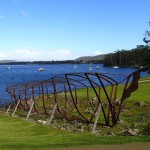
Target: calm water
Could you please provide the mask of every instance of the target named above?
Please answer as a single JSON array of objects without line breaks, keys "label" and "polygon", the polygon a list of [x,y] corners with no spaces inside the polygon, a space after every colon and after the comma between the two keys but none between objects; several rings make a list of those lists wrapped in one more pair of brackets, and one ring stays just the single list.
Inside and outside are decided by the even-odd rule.
[{"label": "calm water", "polygon": [[[112,68],[107,68],[103,67],[100,63],[98,66],[100,66],[100,69],[96,69],[97,64],[92,65],[92,67],[93,69],[89,71],[89,64],[85,64],[77,65],[77,67],[78,68],[74,69],[74,65],[70,64],[64,64],[62,65],[10,65],[12,66],[4,65],[0,65],[0,106],[11,101],[11,99],[5,90],[7,86],[14,84],[30,82],[34,81],[38,81],[48,79],[52,77],[53,76],[60,74],[78,72],[91,72],[110,73],[129,74],[135,71],[137,70],[133,68],[120,68],[116,69]],[[42,72],[37,71],[38,68],[43,68],[46,70]],[[141,76],[145,76],[147,75],[146,71],[145,73],[142,73]]]}]

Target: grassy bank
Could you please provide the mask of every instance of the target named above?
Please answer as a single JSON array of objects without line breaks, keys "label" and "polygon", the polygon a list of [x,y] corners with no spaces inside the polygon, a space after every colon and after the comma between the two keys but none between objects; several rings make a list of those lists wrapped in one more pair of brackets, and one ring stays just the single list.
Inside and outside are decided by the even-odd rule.
[{"label": "grassy bank", "polygon": [[[71,132],[61,130],[52,126],[44,126],[33,121],[27,121],[22,118],[18,118],[7,116],[4,112],[0,112],[0,149],[39,149],[50,149],[63,147],[78,146],[88,145],[111,144],[120,144],[135,142],[150,142],[150,127],[150,94],[149,90],[150,86],[150,82],[145,83],[139,83],[139,89],[131,95],[131,97],[126,100],[124,104],[124,111],[121,116],[122,123],[117,124],[115,127],[111,128],[98,127],[97,129],[99,132],[93,135],[91,132],[87,131],[82,133],[78,132],[71,131]],[[133,136],[127,134],[123,134],[121,131],[129,128],[134,129],[139,129],[139,135]],[[137,107],[136,103],[141,101],[144,102],[146,105],[142,107]],[[111,132],[115,134],[107,134]],[[149,77],[145,80],[150,79]]]}]

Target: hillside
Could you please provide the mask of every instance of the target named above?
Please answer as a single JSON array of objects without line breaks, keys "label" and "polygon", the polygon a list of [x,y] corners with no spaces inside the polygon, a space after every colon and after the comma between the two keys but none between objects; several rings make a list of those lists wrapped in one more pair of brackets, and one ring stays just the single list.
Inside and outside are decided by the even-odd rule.
[{"label": "hillside", "polygon": [[18,61],[14,60],[0,60],[0,64],[2,64],[5,63],[3,64],[8,63],[16,63]]},{"label": "hillside", "polygon": [[93,62],[94,61],[95,62],[100,61],[100,62],[104,60],[105,56],[104,53],[103,55],[91,56],[86,56],[80,57],[74,60],[77,62],[80,62],[84,63]]}]

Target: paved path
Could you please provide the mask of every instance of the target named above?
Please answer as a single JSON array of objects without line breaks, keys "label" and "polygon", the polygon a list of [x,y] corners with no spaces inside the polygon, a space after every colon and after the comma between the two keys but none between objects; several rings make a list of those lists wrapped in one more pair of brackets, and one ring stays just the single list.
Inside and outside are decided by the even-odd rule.
[{"label": "paved path", "polygon": [[64,148],[59,148],[55,150],[150,150],[150,143],[130,143],[132,144],[128,144],[112,145],[105,145],[89,146],[80,147]]},{"label": "paved path", "polygon": [[150,80],[143,80],[139,81],[139,83],[143,83],[150,82]]}]

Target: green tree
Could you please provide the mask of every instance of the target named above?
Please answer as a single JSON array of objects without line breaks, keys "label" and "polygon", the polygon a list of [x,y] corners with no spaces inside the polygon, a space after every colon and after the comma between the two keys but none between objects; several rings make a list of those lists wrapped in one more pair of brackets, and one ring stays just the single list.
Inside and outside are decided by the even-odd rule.
[{"label": "green tree", "polygon": [[[147,45],[150,45],[150,31],[146,30],[148,31],[145,31],[144,37],[143,40]],[[150,23],[149,21],[149,25],[150,27]]]},{"label": "green tree", "polygon": [[[145,31],[145,34],[143,40],[149,47],[150,45],[150,31],[146,30],[148,31]],[[150,57],[148,55],[146,59],[145,60],[147,66],[147,64],[150,65]],[[150,75],[150,68],[149,66],[148,72]],[[149,27],[150,25],[150,20],[149,22]]]}]

